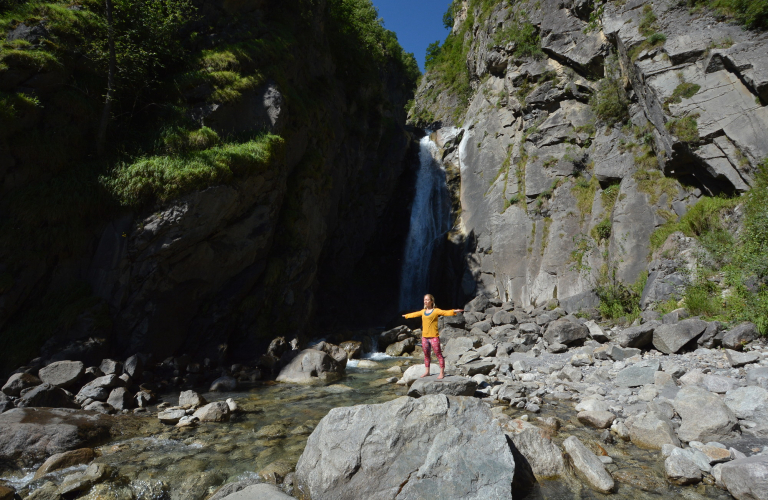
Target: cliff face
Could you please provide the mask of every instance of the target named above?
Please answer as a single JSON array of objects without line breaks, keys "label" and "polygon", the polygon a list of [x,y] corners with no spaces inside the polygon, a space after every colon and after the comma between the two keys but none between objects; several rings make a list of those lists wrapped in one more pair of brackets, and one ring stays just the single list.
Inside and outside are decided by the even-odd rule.
[{"label": "cliff face", "polygon": [[[568,312],[597,305],[596,284],[611,281],[630,284],[659,268],[651,241],[659,228],[677,220],[703,197],[748,191],[760,163],[768,154],[768,34],[747,30],[704,9],[691,10],[674,1],[621,1],[598,4],[576,0],[542,0],[534,2],[454,2],[455,26],[440,55],[422,80],[410,116],[411,121],[438,129],[435,135],[445,165],[461,171],[460,202],[465,257],[463,291],[467,296],[481,292],[520,304],[539,306],[556,297]],[[446,79],[458,43],[462,47],[469,85],[465,90]],[[668,292],[656,298],[666,301]]]},{"label": "cliff face", "polygon": [[[168,76],[164,89],[174,96],[174,84],[186,93],[165,107],[176,106],[194,132],[184,132],[189,142],[206,134],[234,140],[233,145],[180,154],[182,166],[214,154],[214,168],[225,168],[223,178],[204,172],[195,184],[161,170],[153,192],[180,192],[179,196],[151,196],[131,205],[112,186],[151,185],[146,179],[125,179],[128,173],[178,158],[172,154],[150,157],[140,150],[129,171],[124,160],[114,172],[100,165],[88,169],[86,182],[72,185],[72,199],[96,207],[78,222],[78,240],[64,249],[37,244],[33,253],[20,237],[4,245],[0,302],[4,371],[34,356],[42,343],[52,337],[44,351],[50,355],[70,341],[104,336],[119,353],[151,352],[160,357],[183,353],[244,359],[258,354],[258,349],[278,334],[304,334],[317,308],[317,293],[334,293],[347,281],[378,230],[404,168],[411,135],[404,129],[406,101],[411,98],[417,69],[412,56],[403,53],[393,35],[378,27],[373,34],[345,21],[350,11],[371,9],[369,2],[200,2],[196,19],[184,32],[195,30],[191,61],[203,68],[183,74],[186,79],[210,74],[209,82],[186,90],[184,78]],[[36,157],[14,146],[20,136],[43,135],[55,118],[65,114],[62,94],[76,84],[84,68],[66,63],[49,86],[33,86],[40,75],[20,75],[9,57],[0,68],[0,84],[8,96],[32,96],[42,104],[27,114],[17,105],[18,121],[12,131],[3,126],[1,183],[7,195],[38,189],[57,177],[93,160],[93,151],[85,145],[52,166],[40,161],[36,167],[46,175],[29,174]],[[134,123],[112,121],[113,149],[130,149],[142,119],[148,129],[164,117],[157,102],[131,116]],[[96,131],[100,100],[78,95],[89,111],[70,123],[79,144],[88,141]],[[25,219],[14,202],[19,197],[7,196],[0,208],[18,231],[39,235],[47,229],[35,220]],[[271,134],[243,144],[262,150],[260,162],[238,152],[242,139],[263,131]],[[227,78],[238,83],[223,90],[219,86]],[[129,191],[144,196],[150,188]],[[182,192],[174,183],[189,182]],[[57,218],[46,213],[45,225]],[[73,211],[64,206],[62,219]]]}]

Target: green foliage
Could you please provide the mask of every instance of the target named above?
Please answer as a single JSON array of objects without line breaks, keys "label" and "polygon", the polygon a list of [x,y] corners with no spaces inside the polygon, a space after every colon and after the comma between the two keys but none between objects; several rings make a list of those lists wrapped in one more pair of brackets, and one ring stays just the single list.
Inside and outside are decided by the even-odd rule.
[{"label": "green foliage", "polygon": [[640,315],[639,302],[648,277],[647,271],[643,272],[633,284],[627,285],[618,280],[616,267],[614,266],[609,270],[607,266],[602,269],[595,288],[595,292],[599,298],[598,310],[604,318],[617,319],[624,317],[629,324]]},{"label": "green foliage", "polygon": [[545,217],[543,221],[544,222],[542,234],[542,245],[540,253],[543,256],[548,245],[549,236],[550,228],[553,220],[549,217]]},{"label": "green foliage", "polygon": [[515,44],[514,55],[519,58],[526,57],[531,57],[537,59],[544,56],[541,46],[540,36],[536,27],[528,21],[523,14],[516,12],[512,16],[510,26],[502,30],[497,31],[494,36],[494,44],[503,46],[511,42]]},{"label": "green foliage", "polygon": [[629,101],[624,90],[621,80],[617,74],[617,67],[618,65],[616,56],[610,56],[606,62],[606,77],[598,82],[596,91],[591,98],[590,103],[597,117],[603,122],[609,126],[626,121],[629,117]]},{"label": "green foliage", "polygon": [[722,307],[718,287],[716,283],[704,279],[700,279],[688,286],[685,291],[684,299],[685,308],[693,315],[711,317],[721,313]]},{"label": "green foliage", "polygon": [[606,217],[593,228],[591,235],[598,241],[602,240],[607,241],[610,237],[612,230],[612,223],[610,217]]},{"label": "green foliage", "polygon": [[683,142],[695,143],[699,141],[698,124],[697,122],[698,114],[693,114],[683,118],[671,120],[665,124],[666,129]]},{"label": "green foliage", "polygon": [[768,0],[688,0],[688,6],[706,6],[714,10],[717,14],[721,16],[734,18],[745,25],[750,28],[763,29],[768,29]]},{"label": "green foliage", "polygon": [[[157,201],[164,202],[197,189],[203,189],[211,185],[229,182],[233,177],[240,176],[265,168],[280,153],[283,140],[277,136],[265,134],[245,143],[228,143],[200,151],[191,150],[178,155],[141,157],[131,162],[118,165],[110,175],[102,177],[101,182],[124,206],[142,206]],[[208,133],[200,132],[200,137],[210,137]]]},{"label": "green foliage", "polygon": [[608,186],[602,191],[601,195],[601,199],[604,210],[609,213],[612,211],[619,193],[620,189],[620,183],[616,183]]},{"label": "green foliage", "polygon": [[440,41],[438,40],[428,45],[426,52],[425,65],[425,69],[429,70],[437,60],[440,54]]},{"label": "green foliage", "polygon": [[761,279],[768,276],[768,159],[764,159],[759,166],[753,187],[748,193],[744,204],[745,216],[745,221],[738,253],[736,263],[747,275],[754,275]]},{"label": "green foliage", "polygon": [[[650,170],[640,169],[633,173],[633,178],[637,183],[639,190],[649,195],[651,204],[657,204],[663,194],[667,194],[667,204],[671,203],[672,198],[677,194],[679,185],[678,181],[671,177],[667,177],[659,170]],[[655,160],[655,155],[652,156]]]},{"label": "green foliage", "polygon": [[599,183],[596,177],[591,177],[588,181],[585,177],[577,176],[575,185],[570,189],[576,200],[576,205],[580,212],[582,222],[586,216],[592,213],[592,208],[595,195],[599,187]]},{"label": "green foliage", "polygon": [[670,220],[665,224],[657,228],[650,237],[651,249],[655,250],[661,247],[671,233],[679,231],[690,237],[697,237],[703,241],[708,249],[718,254],[726,247],[720,245],[729,239],[731,235],[722,227],[721,218],[725,211],[732,208],[738,203],[738,199],[719,197],[704,197],[677,221]]},{"label": "green foliage", "polygon": [[642,16],[639,24],[638,29],[641,34],[645,36],[650,36],[658,29],[656,24],[657,18],[650,4],[644,4],[642,11]]},{"label": "green foliage", "polygon": [[655,32],[649,36],[646,40],[651,47],[662,45],[666,42],[666,35],[659,32]]},{"label": "green foliage", "polygon": [[680,103],[683,98],[689,99],[701,89],[700,85],[686,82],[681,82],[675,89],[672,95],[666,99],[663,104],[663,108],[669,113],[669,105],[673,103]]}]

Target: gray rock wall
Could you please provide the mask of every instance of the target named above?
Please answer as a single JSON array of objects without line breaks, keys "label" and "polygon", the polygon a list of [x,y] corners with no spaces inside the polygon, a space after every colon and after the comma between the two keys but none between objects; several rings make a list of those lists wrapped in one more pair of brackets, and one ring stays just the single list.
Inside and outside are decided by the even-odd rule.
[{"label": "gray rock wall", "polygon": [[[469,296],[480,293],[537,307],[556,297],[571,309],[596,305],[592,290],[600,276],[613,276],[629,285],[650,267],[650,234],[669,219],[675,220],[702,196],[747,191],[757,164],[768,155],[765,100],[768,36],[716,19],[704,9],[694,14],[672,1],[655,2],[651,8],[656,18],[649,30],[666,35],[666,42],[653,46],[638,29],[649,2],[607,3],[596,30],[587,30],[590,13],[583,2],[544,0],[537,2],[498,3],[486,16],[469,1],[463,7],[475,10],[474,25],[467,32],[467,61],[473,93],[465,113],[458,121],[446,112],[455,100],[441,85],[439,75],[432,71],[422,79],[414,109],[427,109],[438,125],[453,125],[435,133],[445,167],[460,170],[460,225],[465,244],[463,291]],[[613,75],[624,85],[629,103],[626,124],[607,125],[597,117],[591,100],[604,76]],[[504,39],[494,42],[496,35],[516,22],[526,18],[539,32],[543,55],[537,58],[515,56],[515,46]],[[645,295],[644,307],[665,299],[680,288],[677,284]],[[469,17],[457,15],[457,26]]]}]

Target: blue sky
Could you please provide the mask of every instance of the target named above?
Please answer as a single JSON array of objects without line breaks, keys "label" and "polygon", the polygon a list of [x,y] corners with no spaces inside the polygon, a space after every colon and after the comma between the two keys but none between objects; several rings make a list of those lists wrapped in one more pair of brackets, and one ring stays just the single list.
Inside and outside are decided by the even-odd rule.
[{"label": "blue sky", "polygon": [[443,25],[442,17],[452,0],[372,0],[384,22],[384,26],[388,29],[395,32],[401,45],[406,51],[414,54],[422,71],[424,70],[424,62],[427,46],[437,40],[443,41],[449,32]]}]

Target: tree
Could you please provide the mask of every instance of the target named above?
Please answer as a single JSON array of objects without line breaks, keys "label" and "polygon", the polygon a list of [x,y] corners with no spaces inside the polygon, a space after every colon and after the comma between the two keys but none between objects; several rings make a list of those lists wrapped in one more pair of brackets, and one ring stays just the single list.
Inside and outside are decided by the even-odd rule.
[{"label": "tree", "polygon": [[443,15],[443,24],[446,29],[451,30],[453,29],[455,19],[454,16],[454,4],[452,3],[449,7],[447,11]]},{"label": "tree", "polygon": [[439,40],[428,45],[426,52],[425,65],[425,69],[431,67],[437,60],[440,54],[441,50],[441,45]]}]

